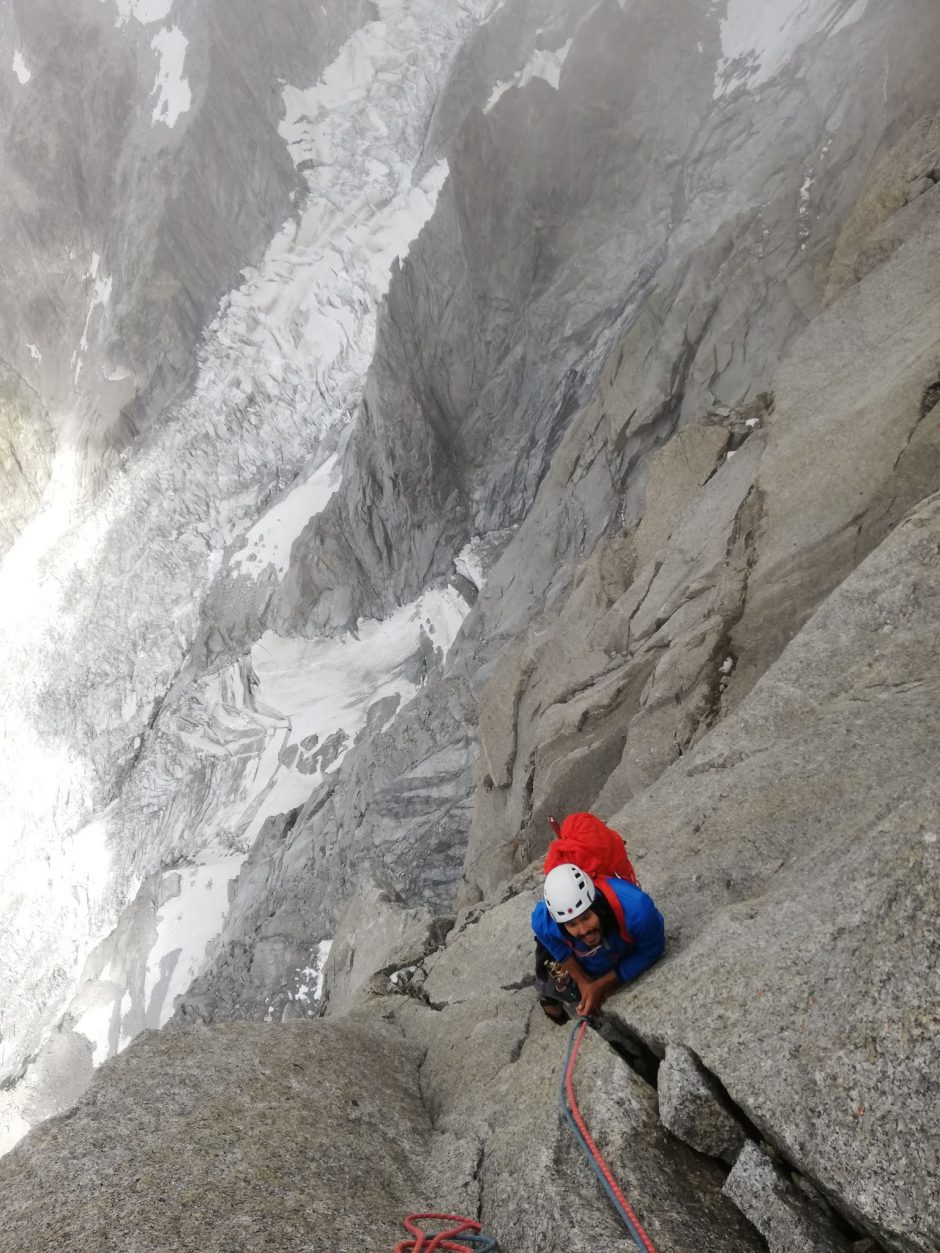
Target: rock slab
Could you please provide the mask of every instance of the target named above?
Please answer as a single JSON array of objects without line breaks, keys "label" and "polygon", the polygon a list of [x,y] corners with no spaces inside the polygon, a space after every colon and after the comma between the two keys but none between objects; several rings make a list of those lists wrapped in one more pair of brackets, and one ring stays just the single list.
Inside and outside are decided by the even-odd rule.
[{"label": "rock slab", "polygon": [[92,1089],[73,1111],[38,1128],[0,1163],[0,1252],[7,1253],[61,1253],[65,1250],[94,1250],[98,1253],[235,1253],[239,1250],[277,1250],[281,1253],[355,1253],[387,1251],[401,1235],[401,1216],[422,1209],[417,1182],[429,1128],[417,1085],[417,1050],[358,1026],[318,1023],[269,1026],[232,1024],[142,1035],[127,1051],[102,1068]]}]

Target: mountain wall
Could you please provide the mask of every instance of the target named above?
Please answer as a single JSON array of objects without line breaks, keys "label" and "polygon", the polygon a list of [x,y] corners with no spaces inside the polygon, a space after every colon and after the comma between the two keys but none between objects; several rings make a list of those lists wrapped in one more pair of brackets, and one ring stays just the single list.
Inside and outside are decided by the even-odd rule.
[{"label": "mountain wall", "polygon": [[[937,1176],[938,805],[932,765],[937,734],[940,381],[940,19],[927,0],[728,4],[511,0],[477,11],[423,8],[391,62],[418,91],[423,111],[394,123],[409,160],[391,157],[383,123],[369,152],[421,223],[393,262],[367,375],[343,391],[362,354],[317,364],[324,307],[307,295],[337,269],[327,196],[359,166],[324,159],[387,104],[386,6],[351,39],[346,78],[295,106],[294,171],[308,179],[290,252],[278,242],[208,336],[193,397],[131,442],[121,524],[106,532],[103,593],[73,603],[72,635],[88,635],[119,591],[135,604],[140,641],[168,598],[180,608],[142,658],[149,700],[114,717],[128,692],[83,652],[81,698],[46,681],[49,716],[91,706],[96,784],[54,810],[61,827],[108,804],[107,850],[122,885],[98,902],[101,942],[33,1066],[47,1075],[44,1113],[79,1102],[0,1159],[0,1228],[16,1249],[93,1246],[119,1227],[123,1248],[252,1248],[340,1249],[389,1247],[405,1211],[439,1208],[479,1217],[507,1249],[631,1248],[558,1118],[556,1089],[566,1039],[534,1005],[529,924],[552,814],[594,808],[624,834],[641,879],[668,921],[666,958],[612,1001],[585,1047],[578,1086],[591,1125],[659,1250],[936,1250],[940,1245]],[[207,854],[235,859],[220,936],[184,994],[170,951],[152,965],[167,901],[219,889]],[[303,501],[280,534],[282,490],[264,476],[284,448],[299,466]],[[80,1094],[97,1012],[111,1053],[173,1008]],[[278,380],[266,349],[301,323],[310,334]],[[135,484],[146,483],[153,566],[127,538],[140,523]],[[330,686],[340,656],[333,721],[312,721],[313,690]],[[184,416],[190,424],[183,476],[165,453]],[[96,1187],[95,1152],[112,1165],[92,1205],[74,1191]],[[39,1045],[36,1024],[9,1050],[14,1066]],[[49,1026],[63,1003],[26,988]],[[237,368],[221,352],[237,324],[245,338]],[[219,441],[207,420],[217,396],[229,398]],[[423,29],[435,72],[420,76]],[[302,250],[326,238],[325,263]]]}]

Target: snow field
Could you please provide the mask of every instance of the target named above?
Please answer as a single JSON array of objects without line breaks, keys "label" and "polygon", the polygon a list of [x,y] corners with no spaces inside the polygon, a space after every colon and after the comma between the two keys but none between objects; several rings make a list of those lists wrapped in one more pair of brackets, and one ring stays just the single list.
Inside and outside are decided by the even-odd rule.
[{"label": "snow field", "polygon": [[[401,608],[384,621],[361,621],[356,636],[313,640],[283,638],[269,631],[251,648],[252,668],[259,681],[256,697],[266,710],[278,712],[290,726],[281,744],[263,798],[241,838],[252,842],[267,817],[284,812],[304,802],[322,779],[324,770],[338,765],[366,722],[369,708],[384,697],[397,695],[404,706],[414,695],[418,687],[403,671],[405,664],[420,650],[422,634],[445,655],[462,623],[469,606],[451,587],[427,592],[416,602]],[[294,746],[298,747],[297,764],[310,757],[299,750],[315,735],[318,747],[339,731],[346,735],[342,745],[326,766],[284,766],[280,759]]]},{"label": "snow field", "polygon": [[153,123],[161,122],[171,129],[175,126],[180,117],[191,109],[192,95],[188,81],[183,76],[184,65],[188,40],[178,27],[161,30],[152,41],[151,46],[159,58],[160,63],[152,95],[159,95],[152,115]]},{"label": "snow field", "polygon": [[14,55],[12,66],[13,71],[21,85],[24,85],[29,82],[32,76],[31,72],[27,66],[23,55],[21,51],[17,50]]},{"label": "snow field", "polygon": [[869,0],[727,0],[727,8],[720,24],[722,57],[716,68],[714,94],[716,100],[742,87],[752,90],[773,78],[784,66],[799,46],[819,33],[834,35],[860,19],[868,7]]},{"label": "snow field", "polygon": [[484,107],[484,112],[488,113],[505,93],[513,88],[521,88],[534,78],[541,78],[557,91],[559,85],[561,72],[573,41],[570,39],[557,50],[535,50],[525,66],[515,74],[511,80],[496,84]]},{"label": "snow field", "polygon": [[[0,860],[20,876],[0,876],[0,997],[5,1013],[0,1066],[6,1075],[34,1048],[76,994],[84,960],[153,871],[201,844],[242,849],[267,816],[315,785],[317,776],[287,769],[279,758],[309,733],[322,741],[340,727],[351,740],[376,698],[394,692],[407,701],[415,686],[400,670],[424,633],[445,649],[466,609],[456,592],[437,592],[383,624],[363,624],[359,641],[328,642],[299,659],[293,642],[264,641],[268,656],[257,655],[261,692],[246,693],[232,674],[195,683],[181,703],[204,718],[186,723],[163,698],[187,659],[205,593],[230,550],[240,574],[285,564],[293,541],[336,485],[326,464],[310,475],[323,432],[347,426],[356,410],[373,349],[376,307],[389,287],[389,270],[430,216],[447,172],[443,162],[414,181],[428,118],[448,64],[470,24],[493,11],[493,0],[382,0],[379,20],[355,35],[312,93],[285,86],[287,141],[296,160],[322,162],[304,170],[309,192],[238,290],[225,299],[200,351],[197,387],[179,411],[147,432],[120,473],[90,507],[82,497],[82,455],[61,445],[41,507],[0,565],[0,647],[3,651],[0,796],[7,825]],[[209,930],[218,934],[224,915],[221,884],[220,878],[184,871],[181,898],[161,919],[167,930],[147,959],[169,976],[162,1005],[171,1006],[178,984],[204,959]],[[168,126],[179,116],[184,41],[169,27],[153,41],[166,51],[157,111]],[[128,988],[117,986],[112,1009],[84,1007],[97,1056],[125,1017]],[[174,8],[170,0],[117,0],[117,24],[164,22]],[[112,291],[93,257],[84,347]],[[101,808],[114,782],[103,769],[106,753],[135,767],[107,816]],[[97,828],[107,835],[77,875],[69,850]],[[287,483],[292,485],[259,523],[256,501]],[[215,793],[200,783],[209,765],[227,785]],[[288,696],[288,672],[302,660],[299,693]],[[80,885],[66,900],[57,885]]]}]

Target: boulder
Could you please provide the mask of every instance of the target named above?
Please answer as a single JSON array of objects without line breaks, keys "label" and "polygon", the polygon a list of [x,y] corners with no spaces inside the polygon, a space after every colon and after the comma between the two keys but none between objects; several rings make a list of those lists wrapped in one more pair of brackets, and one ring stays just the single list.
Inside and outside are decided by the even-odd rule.
[{"label": "boulder", "polygon": [[721,1099],[713,1082],[690,1051],[678,1045],[669,1045],[658,1071],[657,1084],[659,1116],[662,1123],[668,1130],[698,1151],[731,1163],[745,1142],[746,1136],[743,1128]]},{"label": "boulder", "polygon": [[0,1162],[0,1247],[19,1253],[60,1253],[65,1249],[120,1250],[124,1253],[217,1253],[265,1249],[314,1253],[356,1253],[389,1249],[402,1234],[401,1216],[424,1208],[419,1180],[429,1128],[417,1081],[418,1052],[398,1039],[351,1024],[315,1023],[284,1025],[228,1024],[142,1035],[127,1051],[99,1071],[92,1089],[71,1113],[43,1124]]},{"label": "boulder", "polygon": [[850,1245],[838,1232],[822,1208],[814,1208],[792,1185],[781,1170],[754,1143],[748,1143],[741,1151],[724,1185],[724,1194],[734,1202],[766,1240],[771,1253],[849,1253]]}]

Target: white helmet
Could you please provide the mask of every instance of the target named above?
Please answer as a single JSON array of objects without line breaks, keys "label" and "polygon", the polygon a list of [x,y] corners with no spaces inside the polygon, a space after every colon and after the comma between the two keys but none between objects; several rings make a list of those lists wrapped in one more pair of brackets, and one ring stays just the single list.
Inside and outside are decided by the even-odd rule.
[{"label": "white helmet", "polygon": [[545,880],[543,892],[546,905],[553,919],[559,923],[570,922],[588,910],[595,900],[595,889],[591,878],[576,865],[568,863],[557,866],[549,872]]}]

